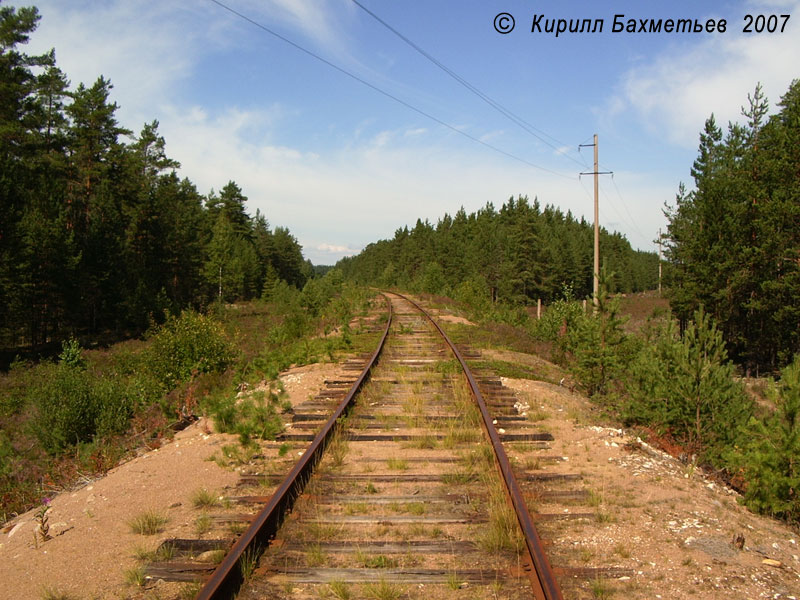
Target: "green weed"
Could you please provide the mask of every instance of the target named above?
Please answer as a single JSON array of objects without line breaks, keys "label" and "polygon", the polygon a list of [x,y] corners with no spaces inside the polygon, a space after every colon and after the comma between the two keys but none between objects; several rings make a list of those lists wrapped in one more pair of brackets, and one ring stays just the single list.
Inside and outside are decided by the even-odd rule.
[{"label": "green weed", "polygon": [[346,583],[342,581],[338,580],[334,580],[329,583],[329,588],[334,597],[340,600],[350,600],[352,596]]},{"label": "green weed", "polygon": [[132,532],[141,535],[154,535],[161,532],[168,521],[166,516],[153,510],[149,510],[136,516],[128,521],[128,525]]},{"label": "green weed", "polygon": [[215,493],[210,491],[205,488],[201,488],[193,492],[191,499],[193,507],[197,509],[204,508],[204,509],[216,507],[220,505],[220,501],[219,496]]},{"label": "green weed", "polygon": [[134,585],[140,587],[144,585],[145,581],[145,576],[144,567],[138,566],[124,570],[123,574],[125,582],[130,585]]},{"label": "green weed", "polygon": [[403,590],[399,587],[389,583],[382,578],[378,583],[364,585],[364,592],[368,598],[371,598],[375,600],[399,600],[403,594]]}]

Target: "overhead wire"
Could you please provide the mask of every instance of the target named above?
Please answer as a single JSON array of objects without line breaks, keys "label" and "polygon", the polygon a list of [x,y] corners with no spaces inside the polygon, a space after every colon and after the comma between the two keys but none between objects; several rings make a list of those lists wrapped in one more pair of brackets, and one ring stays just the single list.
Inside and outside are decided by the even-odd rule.
[{"label": "overhead wire", "polygon": [[612,183],[615,189],[623,208],[631,220],[630,223],[634,229],[642,238],[642,239],[651,243],[653,242],[646,237],[638,227],[636,223],[636,219],[633,217],[628,209],[627,204],[623,198],[618,186],[617,186],[615,178],[612,175]]},{"label": "overhead wire", "polygon": [[574,181],[574,177],[539,165],[495,146],[456,127],[373,84],[352,72],[334,63],[236,10],[219,0],[209,0],[214,4],[267,33],[290,45],[300,51],[380,94],[429,119],[444,127],[453,131],[498,153],[532,167]]},{"label": "overhead wire", "polygon": [[[346,76],[418,114],[493,151],[531,167],[571,180],[576,178],[539,165],[487,142],[421,109],[323,57],[229,6],[220,0],[209,0],[221,8]],[[556,154],[568,159],[584,168],[589,168],[579,150],[580,161],[562,151],[568,146],[553,136],[532,125],[492,98],[448,67],[357,0],[350,0],[359,8],[460,84],[521,128],[554,150]],[[621,203],[630,221],[623,216],[605,192],[606,199],[622,222],[631,227],[644,240],[648,240],[638,227],[635,220],[630,213],[613,176],[612,181]],[[558,147],[546,140],[543,135],[561,145]],[[592,199],[579,177],[584,192]]]},{"label": "overhead wire", "polygon": [[[532,125],[493,99],[467,80],[452,70],[375,13],[366,7],[358,0],[351,0],[354,4],[416,51],[490,106],[537,139],[557,152],[555,153],[581,165],[579,161],[564,152],[564,148],[570,147],[554,137]],[[546,136],[561,146],[557,147],[541,136]]]}]

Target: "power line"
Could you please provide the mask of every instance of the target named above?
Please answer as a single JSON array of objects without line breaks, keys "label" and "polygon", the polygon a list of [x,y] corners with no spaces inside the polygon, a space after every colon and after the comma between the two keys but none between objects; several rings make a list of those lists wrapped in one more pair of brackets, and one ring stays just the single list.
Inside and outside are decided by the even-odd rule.
[{"label": "power line", "polygon": [[241,19],[288,44],[306,54],[352,79],[415,112],[459,134],[496,152],[532,167],[568,179],[574,179],[574,177],[543,167],[497,147],[456,127],[405,101],[328,60],[238,11],[218,0],[209,0],[213,3]]},{"label": "power line", "polygon": [[[354,4],[416,51],[443,71],[460,84],[521,128],[551,148],[559,155],[563,156],[581,166],[586,166],[574,158],[564,153],[563,148],[568,148],[568,145],[532,125],[496,101],[442,63],[379,16],[366,7],[357,0],[351,0]],[[554,145],[541,136],[545,136],[560,144],[560,148]]]},{"label": "power line", "polygon": [[635,218],[633,217],[628,209],[627,204],[623,198],[621,193],[617,185],[614,177],[612,175],[612,182],[622,205],[629,218],[631,219],[631,223],[636,231],[637,231],[644,241],[648,241],[648,236],[645,236],[636,224]]}]

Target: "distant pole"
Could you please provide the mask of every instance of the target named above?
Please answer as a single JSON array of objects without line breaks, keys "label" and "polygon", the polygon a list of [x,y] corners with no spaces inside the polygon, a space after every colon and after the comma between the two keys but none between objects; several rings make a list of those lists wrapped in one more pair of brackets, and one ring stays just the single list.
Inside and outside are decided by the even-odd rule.
[{"label": "distant pole", "polygon": [[542,303],[541,298],[538,298],[537,303],[537,320],[541,320],[541,315]]},{"label": "distant pole", "polygon": [[662,291],[662,236],[661,229],[659,229],[658,242],[659,249],[658,258],[658,296],[661,297]]},{"label": "distant pole", "polygon": [[594,207],[594,264],[593,293],[594,305],[596,311],[599,304],[599,208],[599,186],[598,135],[594,134]]}]

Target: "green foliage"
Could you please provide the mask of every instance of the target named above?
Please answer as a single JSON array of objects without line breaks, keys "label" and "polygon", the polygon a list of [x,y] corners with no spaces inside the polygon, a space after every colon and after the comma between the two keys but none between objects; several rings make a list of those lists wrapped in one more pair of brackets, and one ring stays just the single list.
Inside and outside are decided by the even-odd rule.
[{"label": "green foliage", "polygon": [[[404,287],[435,294],[451,294],[474,308],[473,318],[482,319],[491,311],[491,317],[518,324],[525,322],[524,313],[506,311],[505,307],[535,304],[538,298],[548,303],[560,297],[564,286],[570,287],[580,299],[590,295],[592,287],[592,225],[583,220],[578,220],[570,213],[565,214],[553,206],[540,207],[538,200],[529,201],[526,197],[512,197],[497,210],[491,203],[469,216],[462,208],[455,216],[445,215],[435,224],[418,220],[413,228],[404,227],[396,231],[393,239],[379,241],[366,247],[359,255],[343,259],[336,265],[346,278],[363,284]],[[605,261],[618,275],[609,281],[610,292],[629,292],[655,288],[658,258],[654,253],[634,252],[623,236],[602,230],[601,239]]]},{"label": "green foliage", "polygon": [[628,363],[632,353],[633,339],[625,333],[622,327],[623,321],[619,314],[619,300],[609,298],[601,275],[601,283],[596,314],[583,315],[576,320],[576,326],[567,331],[568,346],[573,354],[571,370],[589,396],[605,393],[609,391],[611,381],[619,378],[621,371]]},{"label": "green foliage", "polygon": [[456,286],[453,292],[453,298],[457,301],[465,304],[471,307],[474,317],[478,319],[482,319],[488,314],[491,309],[491,299],[488,286],[484,278],[480,274],[464,280]]},{"label": "green foliage", "polygon": [[653,425],[679,442],[689,451],[716,465],[722,466],[722,453],[736,441],[740,428],[752,414],[753,406],[741,385],[734,380],[734,367],[728,360],[721,333],[709,315],[699,310],[682,335],[677,336],[674,323],[669,323],[657,338],[654,345],[644,348],[631,366],[628,387],[630,401],[627,410],[627,419],[631,422]]},{"label": "green foliage", "polygon": [[[0,430],[0,481],[11,475],[12,469],[11,459],[15,452],[10,440],[4,431]],[[1,489],[6,486],[2,486]]]},{"label": "green foliage", "polygon": [[177,178],[178,162],[168,157],[165,139],[158,133],[158,121],[146,122],[137,136],[117,122],[118,105],[111,100],[113,86],[105,76],[70,87],[69,78],[55,65],[55,51],[32,57],[22,51],[40,21],[37,9],[7,7],[0,8],[0,133],[0,307],[0,347],[40,345],[74,332],[84,337],[109,332],[144,332],[152,316],[203,305],[215,297],[226,303],[258,297],[274,277],[301,288],[310,274],[310,265],[303,261],[301,247],[286,228],[271,229],[265,217],[257,212],[253,219],[245,212],[246,195],[230,180],[218,194],[212,191],[204,198],[189,180]]},{"label": "green foliage", "polygon": [[95,419],[95,434],[101,438],[123,433],[127,428],[137,406],[136,386],[134,381],[126,382],[109,377],[107,378],[97,378],[92,381],[91,388],[92,399],[97,411]]},{"label": "green foliage", "polygon": [[770,396],[776,410],[763,419],[752,417],[740,441],[728,454],[728,458],[744,474],[745,486],[744,502],[751,509],[800,523],[800,355],[796,355],[792,363],[783,369],[780,382],[771,391]]},{"label": "green foliage", "polygon": [[568,352],[574,351],[573,344],[576,338],[567,334],[573,331],[585,320],[585,312],[581,302],[574,301],[571,287],[565,287],[563,291],[564,297],[547,306],[540,319],[531,322],[531,333],[535,338],[553,343],[553,360],[558,363],[564,363]]},{"label": "green foliage", "polygon": [[35,414],[30,423],[31,430],[48,453],[55,455],[79,443],[90,442],[97,436],[106,437],[125,431],[136,406],[136,383],[117,379],[96,377],[81,368],[67,365],[63,362],[57,365],[51,365],[43,369],[39,383],[30,388],[28,395],[28,403],[35,408]]},{"label": "green foliage", "polygon": [[28,402],[36,408],[36,415],[31,424],[32,429],[42,446],[48,453],[55,454],[82,441],[90,441],[96,432],[96,421],[98,413],[98,407],[91,394],[88,374],[84,370],[63,365],[50,367],[46,377],[39,385],[31,389]]},{"label": "green foliage", "polygon": [[77,368],[85,368],[86,362],[82,355],[82,349],[78,341],[75,338],[71,338],[62,342],[62,352],[59,356],[59,359],[62,364],[68,367]]},{"label": "green foliage", "polygon": [[167,321],[153,333],[151,343],[146,352],[145,364],[152,375],[168,389],[172,389],[182,382],[187,381],[195,374],[223,371],[232,363],[236,355],[235,347],[227,338],[219,322],[190,310],[182,312],[180,316],[168,316]]},{"label": "green foliage", "polygon": [[688,194],[682,184],[674,204],[666,208],[668,217],[667,256],[672,265],[671,305],[677,317],[685,322],[700,305],[717,321],[734,359],[751,371],[776,369],[790,361],[793,354],[800,352],[800,265],[797,241],[800,235],[800,205],[797,201],[797,149],[800,144],[800,80],[795,80],[779,104],[781,110],[764,121],[769,108],[758,85],[744,113],[745,125],[731,123],[724,134],[712,116],[706,122],[692,171],[696,189]]},{"label": "green foliage", "polygon": [[242,445],[248,445],[253,438],[268,440],[273,440],[282,431],[283,425],[279,415],[282,407],[281,402],[285,394],[279,382],[273,382],[266,391],[261,391],[238,398],[227,394],[223,394],[209,400],[209,411],[214,419],[216,431],[223,433],[234,433],[239,435]]}]

